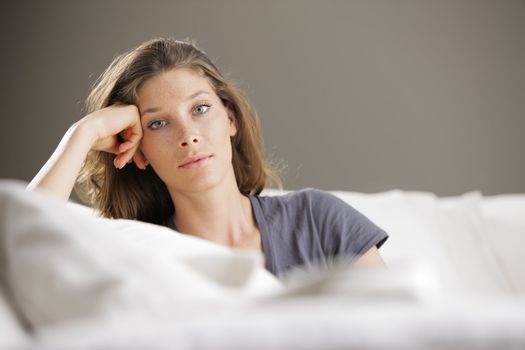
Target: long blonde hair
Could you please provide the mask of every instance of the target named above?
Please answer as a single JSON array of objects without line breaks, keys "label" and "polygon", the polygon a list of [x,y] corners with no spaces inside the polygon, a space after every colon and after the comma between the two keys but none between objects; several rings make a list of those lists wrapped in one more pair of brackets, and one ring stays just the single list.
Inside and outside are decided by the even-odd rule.
[{"label": "long blonde hair", "polygon": [[[194,43],[166,38],[157,38],[148,41],[129,51],[116,57],[94,84],[86,100],[85,113],[88,114],[114,104],[136,104],[138,89],[146,80],[171,69],[185,67],[199,73],[208,80],[225,107],[233,112],[238,131],[232,138],[232,162],[238,188],[242,194],[259,194],[267,185],[272,184],[282,189],[282,181],[278,172],[263,157],[263,143],[259,121],[256,112],[247,99],[232,83],[227,81],[203,51],[199,50]],[[146,170],[139,170],[133,162],[118,171],[113,165],[114,155],[106,152],[90,150],[74,186],[74,191],[81,200],[98,210],[104,217],[133,219],[160,224],[175,210],[171,197],[165,184],[149,165]]]}]

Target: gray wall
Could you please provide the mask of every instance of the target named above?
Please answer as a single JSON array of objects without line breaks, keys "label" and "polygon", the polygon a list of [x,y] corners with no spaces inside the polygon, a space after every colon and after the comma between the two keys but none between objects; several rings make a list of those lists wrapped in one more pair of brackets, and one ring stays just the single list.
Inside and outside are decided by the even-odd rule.
[{"label": "gray wall", "polygon": [[289,164],[284,174],[285,188],[292,189],[311,187],[368,192],[393,189],[433,191],[440,195],[453,195],[473,190],[491,194],[525,191],[525,1],[390,1],[275,1],[28,1],[2,5],[2,86],[1,139],[2,158],[0,177],[30,180],[50,156],[67,128],[82,116],[83,102],[92,83],[116,55],[154,37],[170,36],[195,39],[225,73],[238,82],[251,99],[261,117],[267,152]]}]

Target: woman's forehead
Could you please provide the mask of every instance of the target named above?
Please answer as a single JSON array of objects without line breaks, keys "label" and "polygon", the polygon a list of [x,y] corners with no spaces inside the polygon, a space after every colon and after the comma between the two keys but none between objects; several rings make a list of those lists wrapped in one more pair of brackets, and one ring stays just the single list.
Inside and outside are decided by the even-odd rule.
[{"label": "woman's forehead", "polygon": [[178,94],[182,94],[196,88],[210,88],[208,79],[206,79],[203,75],[198,73],[193,70],[186,68],[178,68],[163,72],[145,81],[139,89],[138,94],[145,93],[145,95],[150,95],[147,93],[157,92],[158,89],[167,90],[172,90],[173,93]]},{"label": "woman's forehead", "polygon": [[138,104],[166,100],[186,101],[188,99],[198,91],[203,91],[209,94],[214,94],[214,90],[208,79],[192,69],[184,68],[177,68],[159,74],[145,81],[137,91],[137,100]]}]

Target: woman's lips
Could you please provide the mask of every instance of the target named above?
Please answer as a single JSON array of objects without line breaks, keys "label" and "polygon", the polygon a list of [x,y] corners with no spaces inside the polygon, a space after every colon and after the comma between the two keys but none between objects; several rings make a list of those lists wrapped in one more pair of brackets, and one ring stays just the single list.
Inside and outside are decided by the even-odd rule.
[{"label": "woman's lips", "polygon": [[207,163],[210,157],[209,155],[208,157],[204,157],[196,161],[191,162],[181,166],[181,168],[190,169],[194,169],[204,167]]}]

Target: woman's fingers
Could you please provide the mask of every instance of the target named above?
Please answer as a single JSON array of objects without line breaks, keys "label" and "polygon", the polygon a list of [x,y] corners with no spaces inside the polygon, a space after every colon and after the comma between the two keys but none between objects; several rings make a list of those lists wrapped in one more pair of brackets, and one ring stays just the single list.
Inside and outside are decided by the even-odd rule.
[{"label": "woman's fingers", "polygon": [[122,163],[122,159],[121,155],[117,155],[114,159],[113,163],[116,168],[121,169],[123,167]]},{"label": "woman's fingers", "polygon": [[[127,164],[131,163],[135,157],[135,153],[140,152],[139,148],[142,137],[142,130],[139,124],[134,124],[129,128],[125,130],[120,133],[122,139],[124,139],[122,143],[118,147],[118,153],[116,158],[114,162],[116,167],[120,169]],[[145,168],[142,154],[140,154],[135,162],[139,168]]]},{"label": "woman's fingers", "polygon": [[[145,171],[147,165],[144,156],[137,145],[133,146],[122,146],[124,143],[121,146],[124,150],[117,155],[114,160],[114,166],[120,169],[126,165],[134,161],[137,167]],[[119,148],[120,151],[120,146]]]},{"label": "woman's fingers", "polygon": [[133,149],[129,149],[123,152],[119,152],[116,156],[114,160],[114,163],[115,167],[121,169],[132,159],[134,150]]},{"label": "woman's fingers", "polygon": [[135,146],[135,143],[130,140],[131,141],[126,141],[122,143],[118,146],[118,153],[122,153],[127,151]]},{"label": "woman's fingers", "polygon": [[145,170],[147,166],[147,164],[145,158],[140,149],[137,149],[133,156],[133,161],[134,159],[135,163],[140,169]]}]

